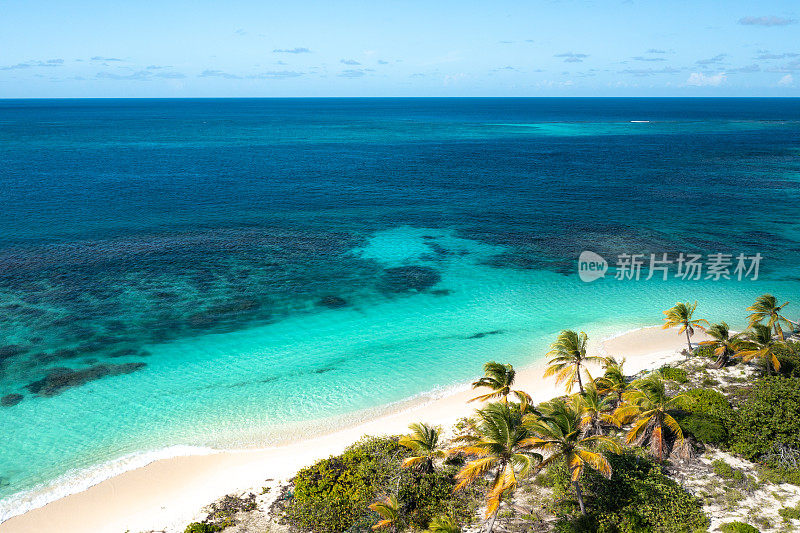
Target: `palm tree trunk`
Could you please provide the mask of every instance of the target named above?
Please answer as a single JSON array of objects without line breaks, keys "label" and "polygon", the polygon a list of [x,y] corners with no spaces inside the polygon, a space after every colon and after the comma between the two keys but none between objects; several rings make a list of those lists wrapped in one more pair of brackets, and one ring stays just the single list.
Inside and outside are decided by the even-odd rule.
[{"label": "palm tree trunk", "polygon": [[580,374],[580,363],[577,363],[576,368],[576,373],[578,381],[580,393],[583,394],[584,390]]},{"label": "palm tree trunk", "polygon": [[719,369],[725,367],[729,360],[729,353],[726,347],[723,352],[717,359],[711,368],[715,369]]},{"label": "palm tree trunk", "polygon": [[692,351],[692,348],[689,333],[688,329],[689,328],[685,329],[686,337],[687,338],[688,350],[689,355],[691,355]]},{"label": "palm tree trunk", "polygon": [[581,490],[579,484],[579,483],[576,479],[573,483],[573,484],[575,488],[579,506],[580,510],[583,515],[586,515],[585,507]]},{"label": "palm tree trunk", "polygon": [[487,533],[492,533],[495,521],[497,516],[499,512],[499,505],[498,508],[492,515],[488,523],[487,528]]},{"label": "palm tree trunk", "polygon": [[775,335],[779,340],[783,340],[783,334],[782,336],[781,326],[776,315],[770,315],[770,319],[772,322],[772,329],[775,333]]}]

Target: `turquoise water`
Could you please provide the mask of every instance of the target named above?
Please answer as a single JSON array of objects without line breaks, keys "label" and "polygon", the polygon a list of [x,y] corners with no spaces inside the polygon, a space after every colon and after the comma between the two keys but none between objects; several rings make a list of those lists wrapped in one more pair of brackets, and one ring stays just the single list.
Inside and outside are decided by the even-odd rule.
[{"label": "turquoise water", "polygon": [[[6,437],[0,455],[0,518],[156,457],[221,448],[264,446],[331,429],[400,406],[411,397],[443,391],[472,379],[489,358],[525,365],[538,360],[561,328],[581,328],[596,338],[661,321],[661,310],[680,300],[700,300],[699,314],[742,327],[749,302],[767,290],[800,306],[798,216],[800,109],[797,100],[447,100],[418,100],[1,102],[0,109],[1,202],[9,208],[0,221],[0,395],[23,394],[20,403],[0,408],[0,429]],[[613,260],[618,253],[760,252],[764,257],[759,281],[579,281],[575,261],[586,248]]]}]

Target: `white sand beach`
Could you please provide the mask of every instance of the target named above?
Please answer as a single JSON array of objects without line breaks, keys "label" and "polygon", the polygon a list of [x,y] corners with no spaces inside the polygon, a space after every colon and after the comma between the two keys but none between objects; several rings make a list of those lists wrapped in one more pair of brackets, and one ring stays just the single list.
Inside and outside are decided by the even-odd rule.
[{"label": "white sand beach", "polygon": [[[0,533],[41,533],[49,530],[64,533],[113,533],[149,531],[182,531],[188,523],[201,516],[203,507],[226,494],[251,489],[258,491],[268,480],[286,480],[300,469],[320,459],[339,452],[364,435],[396,434],[405,432],[410,422],[423,421],[446,426],[471,413],[477,404],[466,402],[475,395],[471,390],[463,390],[448,396],[424,402],[418,405],[322,436],[282,446],[259,450],[225,451],[203,455],[184,456],[156,461],[99,483],[85,491],[73,494],[10,519],[0,525]],[[591,352],[626,359],[625,370],[629,375],[683,358],[680,352],[686,345],[685,337],[674,330],[665,330],[656,326],[634,330],[593,344]],[[562,387],[556,386],[554,378],[543,378],[544,364],[540,362],[517,373],[517,387],[527,391],[537,403],[564,393]],[[692,340],[697,342],[705,339],[698,332]],[[480,373],[481,368],[475,368],[476,378]]]}]

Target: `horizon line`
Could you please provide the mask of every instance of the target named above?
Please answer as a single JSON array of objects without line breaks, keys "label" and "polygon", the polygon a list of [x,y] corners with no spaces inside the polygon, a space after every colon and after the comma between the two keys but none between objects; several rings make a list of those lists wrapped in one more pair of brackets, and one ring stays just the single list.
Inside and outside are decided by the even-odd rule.
[{"label": "horizon line", "polygon": [[753,96],[717,95],[650,95],[646,96],[626,95],[558,95],[546,96],[542,95],[532,96],[490,96],[486,95],[468,96],[457,95],[449,96],[360,96],[348,95],[346,96],[142,96],[138,97],[122,96],[51,96],[19,97],[0,97],[0,101],[17,100],[180,100],[203,99],[339,99],[516,99],[540,99],[555,98],[566,99],[589,98],[603,99],[620,98],[647,98],[706,99],[800,99],[800,95],[757,95]]}]

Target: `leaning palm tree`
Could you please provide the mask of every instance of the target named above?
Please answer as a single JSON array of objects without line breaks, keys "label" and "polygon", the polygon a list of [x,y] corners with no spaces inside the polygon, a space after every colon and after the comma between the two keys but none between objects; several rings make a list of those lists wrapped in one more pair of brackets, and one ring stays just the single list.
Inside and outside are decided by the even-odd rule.
[{"label": "leaning palm tree", "polygon": [[675,306],[663,312],[665,316],[665,324],[661,327],[665,329],[672,327],[680,327],[678,334],[685,333],[686,335],[689,354],[692,350],[690,337],[694,334],[694,328],[705,330],[704,325],[708,326],[708,321],[704,319],[693,319],[693,314],[698,304],[696,300],[694,304],[678,302]]},{"label": "leaning palm tree", "polygon": [[428,528],[424,533],[461,533],[461,529],[451,517],[435,517],[429,524]]},{"label": "leaning palm tree", "polygon": [[488,474],[492,474],[491,488],[486,497],[487,501],[486,517],[488,521],[487,533],[492,532],[502,498],[511,494],[517,488],[518,480],[528,475],[541,460],[541,455],[530,451],[523,443],[533,436],[524,422],[521,406],[515,404],[493,403],[477,411],[478,422],[475,426],[475,433],[457,438],[462,444],[453,449],[450,453],[463,453],[474,458],[465,464],[456,476],[458,483],[454,490],[460,490]]},{"label": "leaning palm tree", "polygon": [[763,360],[768,376],[770,375],[773,368],[776,372],[780,370],[780,363],[777,357],[776,351],[776,347],[784,342],[773,339],[771,328],[766,325],[755,323],[745,335],[745,350],[738,352],[744,361],[748,362],[755,358]]},{"label": "leaning palm tree", "polygon": [[543,376],[547,377],[557,375],[557,383],[566,382],[566,392],[571,392],[574,385],[577,381],[580,393],[584,392],[581,376],[582,365],[591,362],[603,363],[604,358],[597,356],[586,356],[588,336],[583,332],[577,333],[571,330],[562,330],[556,341],[551,346],[551,350],[546,354],[552,357]]},{"label": "leaning palm tree", "polygon": [[625,359],[619,362],[612,358],[607,358],[605,362],[605,371],[603,376],[597,379],[595,383],[600,394],[609,396],[612,400],[614,407],[618,406],[625,391],[629,389],[630,385],[624,373],[623,367]]},{"label": "leaning palm tree", "polygon": [[680,426],[673,416],[675,411],[687,405],[690,401],[689,397],[683,393],[672,397],[668,394],[663,380],[655,373],[633,383],[634,389],[623,394],[623,405],[616,409],[613,417],[619,426],[633,421],[632,427],[628,430],[625,440],[627,445],[633,443],[639,445],[649,441],[651,452],[659,461],[663,461],[665,451],[670,441],[670,435],[674,443],[685,452],[686,448],[683,432]]},{"label": "leaning palm tree", "polygon": [[731,356],[732,356],[742,348],[742,341],[739,334],[731,335],[729,327],[725,321],[711,325],[705,332],[714,340],[703,341],[699,344],[711,346],[714,348],[714,354],[718,357],[711,368],[721,368],[726,366]]},{"label": "leaning palm tree", "polygon": [[779,306],[777,304],[777,300],[772,294],[765,294],[758,297],[753,305],[746,309],[752,312],[748,317],[750,326],[760,322],[766,318],[767,322],[766,326],[774,331],[775,335],[777,335],[779,339],[783,340],[783,333],[781,327],[781,323],[783,323],[791,328],[792,324],[788,319],[780,314],[783,308],[789,303],[788,301]]},{"label": "leaning palm tree", "polygon": [[542,461],[539,468],[560,460],[564,459],[569,470],[571,480],[576,491],[579,506],[582,513],[586,515],[585,506],[579,482],[586,465],[610,479],[611,467],[604,455],[604,451],[619,452],[619,446],[610,438],[598,435],[586,436],[582,430],[583,411],[573,402],[566,402],[560,398],[549,402],[548,414],[531,422],[531,430],[536,434],[521,443],[526,446],[547,453],[547,458]]},{"label": "leaning palm tree", "polygon": [[586,435],[599,435],[603,434],[605,428],[614,424],[612,413],[615,407],[614,399],[608,395],[604,395],[599,391],[595,381],[589,381],[585,387],[584,393],[573,396],[577,408],[581,411],[581,427]]},{"label": "leaning palm tree", "polygon": [[509,394],[513,395],[519,399],[522,404],[528,403],[532,400],[528,394],[520,390],[512,390],[516,374],[516,372],[511,364],[503,364],[491,361],[484,364],[484,370],[485,376],[472,383],[473,389],[482,388],[490,388],[490,392],[474,398],[468,401],[483,401],[500,398],[503,403],[507,403],[507,398]]},{"label": "leaning palm tree", "polygon": [[382,518],[379,522],[372,526],[372,530],[376,530],[386,528],[393,532],[397,531],[401,521],[400,506],[396,496],[390,496],[369,505],[369,509],[377,513]]},{"label": "leaning palm tree", "polygon": [[422,423],[412,423],[409,427],[411,434],[404,436],[399,439],[399,444],[411,450],[414,455],[405,459],[402,463],[403,467],[411,467],[418,468],[424,472],[431,472],[434,468],[434,460],[445,457],[445,452],[438,447],[439,440],[441,436],[441,428]]}]

